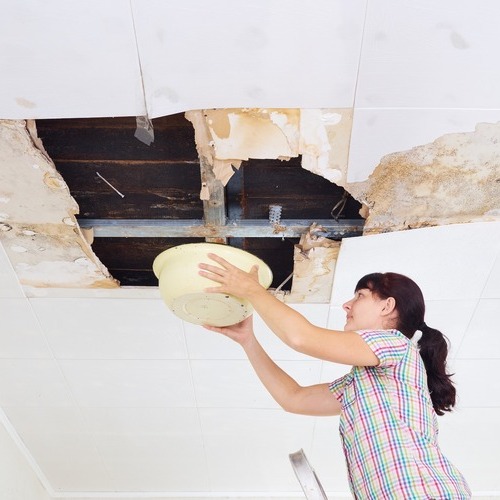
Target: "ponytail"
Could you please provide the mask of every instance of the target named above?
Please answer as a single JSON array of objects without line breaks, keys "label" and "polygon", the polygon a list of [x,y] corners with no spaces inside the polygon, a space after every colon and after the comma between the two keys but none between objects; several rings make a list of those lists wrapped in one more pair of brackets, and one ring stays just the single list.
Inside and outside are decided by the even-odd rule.
[{"label": "ponytail", "polygon": [[427,374],[427,382],[431,398],[435,412],[439,415],[443,415],[447,411],[451,411],[456,402],[456,390],[451,379],[452,374],[448,374],[446,370],[446,359],[448,354],[449,342],[447,338],[438,330],[429,327],[423,322],[418,329],[422,332],[422,337],[417,341]]}]

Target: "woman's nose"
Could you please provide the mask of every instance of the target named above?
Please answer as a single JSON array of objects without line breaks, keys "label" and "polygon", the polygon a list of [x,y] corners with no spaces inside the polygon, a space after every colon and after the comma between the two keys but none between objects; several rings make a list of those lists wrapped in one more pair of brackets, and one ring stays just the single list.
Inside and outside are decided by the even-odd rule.
[{"label": "woman's nose", "polygon": [[345,311],[349,311],[351,307],[351,301],[347,301],[349,302],[344,303],[342,307]]}]

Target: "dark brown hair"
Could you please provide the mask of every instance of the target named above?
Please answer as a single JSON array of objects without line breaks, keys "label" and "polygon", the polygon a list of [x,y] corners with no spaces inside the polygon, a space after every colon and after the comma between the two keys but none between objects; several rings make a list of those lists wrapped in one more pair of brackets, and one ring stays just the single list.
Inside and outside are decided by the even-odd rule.
[{"label": "dark brown hair", "polygon": [[446,361],[448,353],[449,341],[440,331],[429,327],[424,323],[425,307],[424,297],[421,290],[415,282],[406,276],[390,272],[386,273],[372,273],[361,278],[356,286],[356,291],[363,289],[368,289],[379,298],[384,299],[391,297],[395,299],[398,316],[396,328],[410,340],[418,329],[423,333],[417,344],[427,373],[427,382],[434,409],[438,415],[443,415],[445,411],[451,411],[456,402],[456,390],[451,379],[452,374],[448,374],[446,370]]}]

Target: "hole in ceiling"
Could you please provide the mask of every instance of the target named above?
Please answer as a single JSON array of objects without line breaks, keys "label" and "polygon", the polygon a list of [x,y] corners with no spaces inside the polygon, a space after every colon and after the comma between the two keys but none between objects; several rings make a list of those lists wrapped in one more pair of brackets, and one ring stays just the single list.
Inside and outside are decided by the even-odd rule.
[{"label": "hole in ceiling", "polygon": [[[134,219],[172,222],[190,220],[203,221],[203,202],[199,199],[201,181],[199,160],[192,125],[182,113],[152,120],[155,138],[150,147],[135,138],[136,117],[109,118],[36,120],[37,132],[47,152],[63,177],[80,208],[77,218],[80,222],[90,219],[117,221],[124,219]],[[363,221],[359,213],[361,205],[341,188],[323,178],[301,168],[301,157],[287,161],[273,160],[251,160],[244,162],[229,181],[225,189],[226,216],[230,220],[269,219],[269,205],[281,205],[281,218],[314,221],[318,219],[351,219]],[[95,237],[92,246],[95,253],[122,286],[157,286],[158,282],[151,269],[152,263],[157,254],[170,247],[181,244],[206,241],[199,237],[149,237]],[[273,289],[282,284],[293,270],[293,248],[300,238],[260,237],[248,236],[227,239],[228,244],[250,251],[268,263],[274,273]],[[291,280],[283,286],[282,290],[290,290]]]}]

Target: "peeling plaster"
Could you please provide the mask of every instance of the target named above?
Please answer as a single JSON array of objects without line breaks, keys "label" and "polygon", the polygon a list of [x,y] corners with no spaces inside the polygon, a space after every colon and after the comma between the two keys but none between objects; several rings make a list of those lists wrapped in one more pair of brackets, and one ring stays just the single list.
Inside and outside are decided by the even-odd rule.
[{"label": "peeling plaster", "polygon": [[429,226],[499,220],[500,216],[500,123],[494,124],[479,123],[474,132],[455,133],[445,135],[428,144],[416,147],[408,151],[394,153],[384,156],[367,181],[347,184],[345,188],[356,198],[370,209],[365,225],[365,233],[387,232]]},{"label": "peeling plaster", "polygon": [[204,156],[213,167],[215,176],[225,185],[233,174],[233,167],[238,168],[242,161],[250,159],[278,159],[285,160],[302,155],[302,167],[314,173],[321,175],[333,182],[346,183],[348,153],[352,123],[352,109],[257,109],[225,109],[190,111],[186,113],[186,118],[192,122],[195,130],[195,139],[200,156]]},{"label": "peeling plaster", "polygon": [[[216,158],[213,141],[211,137],[205,113],[201,110],[187,111],[184,116],[193,124],[195,135],[195,142],[199,157],[201,162],[212,167],[215,177],[225,186],[233,174],[233,167],[237,169],[241,166],[241,160],[233,159],[227,160]],[[202,182],[200,193],[200,199],[206,201],[210,199],[210,190],[207,184]]]},{"label": "peeling plaster", "polygon": [[289,303],[329,303],[330,301],[335,269],[341,245],[341,241],[335,241],[316,235],[323,229],[314,223],[306,234],[302,235],[298,245],[294,246],[294,266],[292,287],[290,293],[285,296],[285,301]]},{"label": "peeling plaster", "polygon": [[117,283],[95,255],[79,228],[75,216],[79,209],[67,186],[43,148],[37,136],[34,122],[0,120],[0,194],[3,217],[0,239],[22,285],[37,287],[89,287],[108,288],[119,287]]}]

